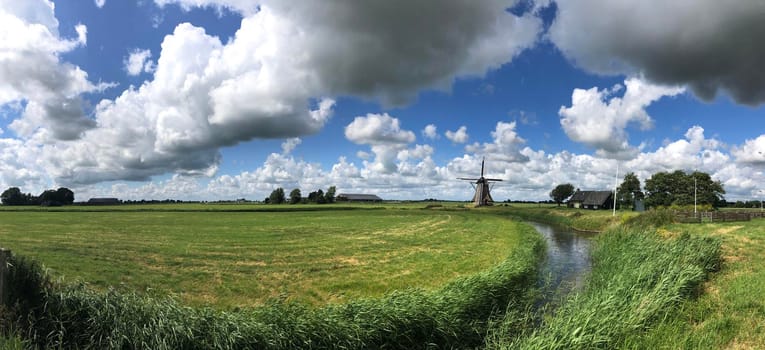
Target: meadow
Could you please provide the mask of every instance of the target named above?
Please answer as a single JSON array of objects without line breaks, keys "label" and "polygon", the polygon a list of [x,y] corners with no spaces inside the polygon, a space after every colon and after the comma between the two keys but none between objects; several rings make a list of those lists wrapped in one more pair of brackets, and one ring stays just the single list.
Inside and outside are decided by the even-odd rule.
[{"label": "meadow", "polygon": [[[487,348],[491,349],[690,348],[760,348],[763,344],[765,276],[765,220],[706,224],[675,224],[666,212],[637,213],[578,210],[548,206],[517,205],[465,210],[454,204],[427,209],[421,204],[342,206],[283,212],[287,206],[255,206],[240,210],[180,207],[96,212],[76,208],[68,212],[25,211],[17,214],[15,230],[34,228],[36,233],[81,256],[119,247],[148,261],[155,253],[170,256],[163,269],[147,269],[125,282],[121,273],[82,274],[77,277],[88,285],[48,283],[34,263],[15,261],[26,272],[18,277],[27,291],[48,290],[25,301],[21,308],[31,315],[19,326],[18,336],[0,340],[0,345],[19,348],[23,346],[89,348],[255,348],[278,349],[305,348]],[[543,250],[539,236],[519,219],[541,221],[598,233],[592,253],[593,269],[581,290],[561,297],[555,308],[539,307],[539,264]],[[254,277],[283,261],[282,271],[298,278],[285,278],[269,286],[288,293],[263,291],[267,297],[250,304],[236,294],[269,282],[264,280],[208,297],[222,290],[195,286],[204,292],[192,298],[173,288],[185,278],[196,278],[214,287],[215,275],[204,275],[212,267],[232,276],[231,284],[241,283],[241,260],[272,262],[255,266]],[[46,264],[65,254],[30,240],[34,235],[14,235],[23,252]],[[63,220],[47,228],[59,227],[71,213],[92,224],[79,223],[83,237],[41,232],[41,218]],[[89,279],[105,275],[125,284],[116,290],[105,287],[111,279],[96,283]],[[141,261],[112,257],[120,262],[105,270],[118,269],[122,263],[141,270]],[[110,260],[103,257],[79,268],[83,271],[99,269]],[[71,282],[71,273],[55,269],[51,275]],[[104,234],[107,230],[113,237],[87,243],[86,237]],[[400,284],[410,275],[412,268],[429,271]],[[152,242],[158,242],[160,253],[144,252]],[[201,253],[212,251],[230,252],[198,258]],[[272,236],[267,244],[252,236]],[[465,269],[455,273],[464,255]],[[190,232],[201,231],[216,233],[190,236]],[[8,236],[5,225],[0,230],[3,240]],[[351,264],[344,258],[351,256],[359,262]]]},{"label": "meadow", "polygon": [[110,287],[141,291],[154,295],[173,295],[189,305],[207,305],[223,308],[259,305],[270,299],[291,299],[315,305],[340,302],[359,297],[380,296],[390,291],[414,287],[434,289],[459,276],[478,272],[498,264],[518,245],[517,222],[459,210],[422,209],[424,205],[397,206],[387,209],[377,206],[281,206],[176,204],[172,205],[132,205],[110,207],[67,207],[52,210],[0,211],[0,243],[20,255],[35,259],[51,270],[52,275],[70,282],[81,281],[98,290],[105,290]]}]

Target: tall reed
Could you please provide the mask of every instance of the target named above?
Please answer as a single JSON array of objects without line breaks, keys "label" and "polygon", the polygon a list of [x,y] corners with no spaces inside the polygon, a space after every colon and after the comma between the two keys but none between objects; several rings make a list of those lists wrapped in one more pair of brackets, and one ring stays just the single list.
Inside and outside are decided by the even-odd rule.
[{"label": "tall reed", "polygon": [[[693,297],[709,272],[719,269],[721,262],[721,242],[715,239],[695,237],[685,234],[669,239],[660,236],[653,228],[630,225],[611,229],[598,237],[592,254],[593,270],[586,287],[583,291],[572,296],[538,328],[530,331],[524,336],[511,339],[490,339],[488,348],[505,349],[602,349],[618,348],[628,335],[643,331],[674,311],[682,300]],[[662,221],[662,217],[650,220]]]}]

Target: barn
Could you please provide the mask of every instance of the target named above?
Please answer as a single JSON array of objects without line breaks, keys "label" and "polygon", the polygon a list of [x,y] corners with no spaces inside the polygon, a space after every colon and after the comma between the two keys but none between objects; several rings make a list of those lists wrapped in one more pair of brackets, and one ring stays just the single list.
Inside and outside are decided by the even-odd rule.
[{"label": "barn", "polygon": [[116,205],[121,203],[119,199],[115,198],[90,198],[86,204],[91,205]]},{"label": "barn", "polygon": [[383,200],[379,196],[371,194],[351,194],[341,193],[335,196],[335,200],[338,202],[380,202]]},{"label": "barn", "polygon": [[574,208],[595,209],[613,209],[613,201],[614,199],[612,191],[583,191],[577,190],[568,201],[568,207]]}]

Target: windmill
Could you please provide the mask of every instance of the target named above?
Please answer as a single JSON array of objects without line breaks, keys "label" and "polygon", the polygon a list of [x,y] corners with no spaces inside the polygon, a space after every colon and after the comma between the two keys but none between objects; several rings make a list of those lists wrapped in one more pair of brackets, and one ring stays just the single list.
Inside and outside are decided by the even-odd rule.
[{"label": "windmill", "polygon": [[478,179],[470,178],[457,178],[460,180],[466,180],[471,181],[471,185],[474,188],[475,192],[474,196],[472,200],[475,206],[484,206],[493,204],[493,200],[490,194],[491,184],[493,182],[498,182],[503,180],[499,179],[485,178],[484,175],[484,167],[485,157],[481,164],[481,175]]}]

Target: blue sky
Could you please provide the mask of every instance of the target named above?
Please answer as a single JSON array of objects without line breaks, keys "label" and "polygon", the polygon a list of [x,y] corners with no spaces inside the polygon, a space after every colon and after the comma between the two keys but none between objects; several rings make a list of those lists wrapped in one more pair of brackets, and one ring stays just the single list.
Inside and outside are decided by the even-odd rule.
[{"label": "blue sky", "polygon": [[4,0],[0,2],[0,36],[8,39],[0,47],[0,187],[17,186],[32,194],[58,185],[74,188],[78,201],[101,195],[126,199],[261,199],[277,187],[311,190],[336,185],[340,192],[374,193],[390,199],[469,199],[471,188],[454,178],[475,175],[486,156],[489,175],[506,180],[494,188],[495,199],[543,200],[556,184],[569,182],[582,189],[611,188],[615,170],[635,172],[643,180],[658,171],[702,169],[724,184],[728,199],[765,198],[764,48],[759,44],[765,37],[764,5],[756,2],[731,6],[712,1],[666,3],[597,0],[442,2],[435,9],[426,2],[396,1],[356,3],[339,0],[294,2],[226,0],[59,1],[39,0],[20,2]]}]

